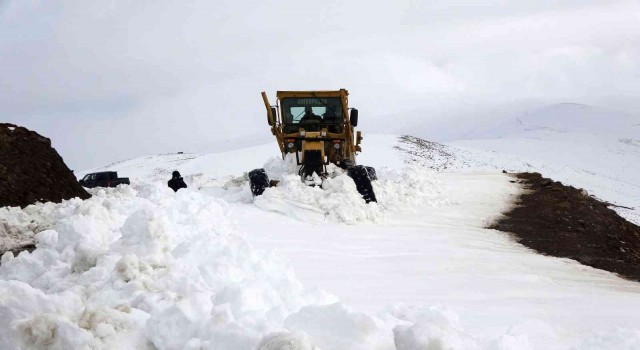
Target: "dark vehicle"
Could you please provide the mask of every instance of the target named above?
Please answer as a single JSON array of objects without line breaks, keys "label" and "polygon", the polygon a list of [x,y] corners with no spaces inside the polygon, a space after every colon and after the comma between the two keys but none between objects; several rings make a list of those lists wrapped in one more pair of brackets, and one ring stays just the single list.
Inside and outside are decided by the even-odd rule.
[{"label": "dark vehicle", "polygon": [[100,172],[87,174],[84,178],[79,181],[82,186],[87,188],[102,187],[115,187],[121,184],[130,184],[129,178],[118,178],[117,172],[113,171],[108,171],[106,172]]}]

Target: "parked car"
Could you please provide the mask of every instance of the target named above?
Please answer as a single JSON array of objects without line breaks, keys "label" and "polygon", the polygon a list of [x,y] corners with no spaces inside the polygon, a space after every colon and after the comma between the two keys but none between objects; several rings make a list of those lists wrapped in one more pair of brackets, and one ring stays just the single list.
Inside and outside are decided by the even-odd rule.
[{"label": "parked car", "polygon": [[115,187],[121,184],[130,184],[129,178],[118,178],[117,172],[113,171],[108,171],[104,172],[91,173],[86,175],[78,182],[83,186],[88,188],[101,187]]}]

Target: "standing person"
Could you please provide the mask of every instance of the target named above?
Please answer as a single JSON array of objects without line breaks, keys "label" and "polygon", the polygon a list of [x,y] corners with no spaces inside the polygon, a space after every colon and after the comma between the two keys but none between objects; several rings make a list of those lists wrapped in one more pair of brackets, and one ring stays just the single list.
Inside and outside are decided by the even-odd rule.
[{"label": "standing person", "polygon": [[172,178],[172,179],[168,181],[168,186],[176,192],[180,189],[183,188],[187,188],[187,186],[183,179],[178,171],[173,171]]}]

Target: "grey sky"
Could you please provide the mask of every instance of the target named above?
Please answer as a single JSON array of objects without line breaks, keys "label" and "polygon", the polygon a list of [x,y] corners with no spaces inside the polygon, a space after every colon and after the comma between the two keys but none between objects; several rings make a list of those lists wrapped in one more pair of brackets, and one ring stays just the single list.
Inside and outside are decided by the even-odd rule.
[{"label": "grey sky", "polygon": [[272,99],[276,90],[348,88],[352,105],[360,109],[362,131],[414,132],[422,136],[443,138],[463,128],[458,120],[478,122],[496,112],[555,102],[590,103],[635,112],[640,94],[640,3],[636,1],[414,1],[288,1],[264,2],[214,1],[74,1],[0,0],[0,119],[25,125],[47,136],[72,168],[81,169],[141,155],[180,151],[203,152],[268,141],[272,138],[266,125],[260,91],[266,90]]}]

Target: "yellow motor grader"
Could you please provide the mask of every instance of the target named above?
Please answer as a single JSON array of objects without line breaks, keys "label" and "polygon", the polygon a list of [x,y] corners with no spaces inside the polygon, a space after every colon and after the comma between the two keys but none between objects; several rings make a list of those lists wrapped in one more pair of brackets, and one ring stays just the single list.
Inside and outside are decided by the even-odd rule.
[{"label": "yellow motor grader", "polygon": [[[270,105],[266,93],[262,91],[262,96],[267,112],[267,120],[273,134],[276,138],[283,159],[289,154],[295,154],[301,180],[310,185],[319,185],[328,175],[326,165],[333,164],[345,170],[354,181],[359,192],[367,203],[377,201],[370,181],[377,179],[375,169],[371,167],[356,165],[356,154],[361,151],[360,145],[362,138],[360,130],[354,134],[354,128],[358,123],[358,109],[348,107],[348,91],[344,89],[336,91],[277,91],[277,105]],[[273,186],[276,182],[270,181],[264,169],[260,168],[249,172],[251,190],[254,196],[261,195],[267,187]]]}]

